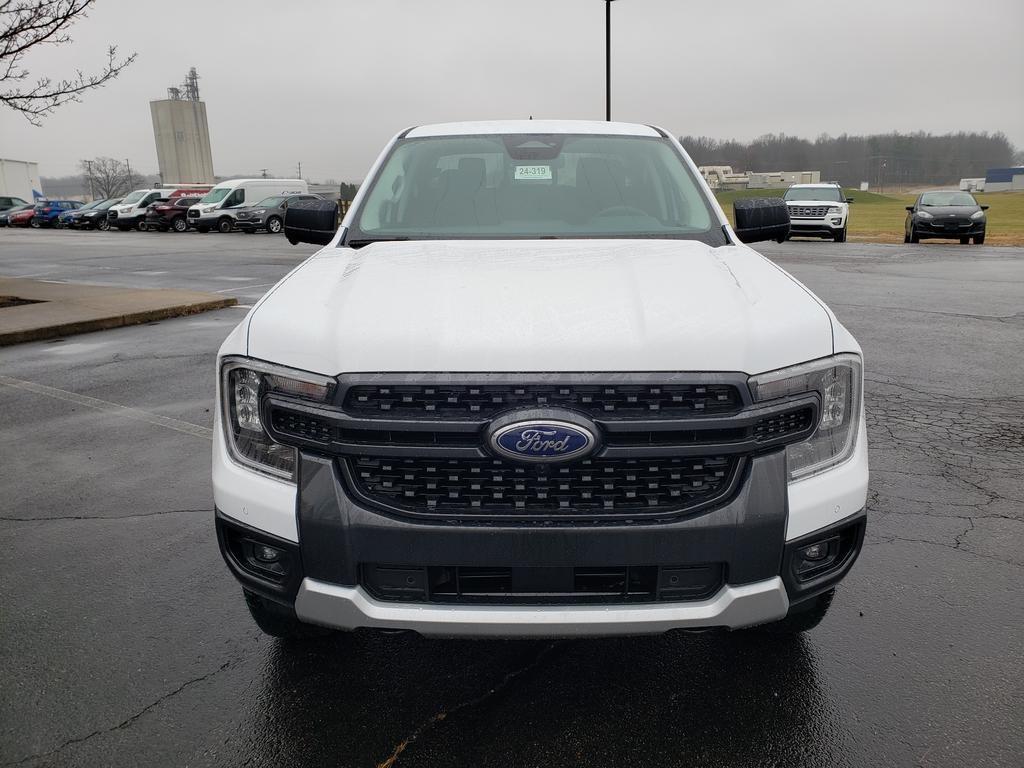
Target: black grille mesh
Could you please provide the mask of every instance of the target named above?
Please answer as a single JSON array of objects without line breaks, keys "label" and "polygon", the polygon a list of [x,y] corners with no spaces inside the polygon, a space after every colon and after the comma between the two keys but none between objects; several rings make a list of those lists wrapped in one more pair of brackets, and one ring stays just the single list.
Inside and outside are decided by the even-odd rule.
[{"label": "black grille mesh", "polygon": [[344,405],[346,411],[357,415],[437,419],[452,418],[475,419],[489,416],[511,408],[536,407],[565,407],[601,418],[674,418],[737,411],[743,404],[736,386],[724,384],[649,385],[645,384],[584,385],[574,384],[552,385],[440,385],[356,385],[348,390]]},{"label": "black grille mesh", "polygon": [[700,458],[614,459],[588,459],[564,465],[523,465],[495,459],[441,459],[360,457],[349,459],[350,474],[358,492],[368,499],[400,511],[458,518],[479,516],[546,519],[617,516],[638,514],[649,516],[685,510],[721,497],[729,488],[740,459],[732,455]]}]

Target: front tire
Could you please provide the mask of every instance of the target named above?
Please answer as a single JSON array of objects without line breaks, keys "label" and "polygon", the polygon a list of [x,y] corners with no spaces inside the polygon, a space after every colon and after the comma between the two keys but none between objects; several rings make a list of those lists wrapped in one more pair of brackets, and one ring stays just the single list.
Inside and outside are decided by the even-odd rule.
[{"label": "front tire", "polygon": [[281,219],[276,216],[269,217],[266,222],[266,228],[269,234],[277,234],[281,232],[283,227]]},{"label": "front tire", "polygon": [[223,217],[218,220],[217,227],[218,232],[223,233],[227,233],[231,232],[233,227],[233,223],[231,219],[227,217]]},{"label": "front tire", "polygon": [[813,629],[819,625],[827,613],[834,597],[835,590],[834,588],[812,599],[806,608],[802,607],[795,613],[791,612],[783,620],[756,628],[775,636],[787,636],[802,633]]},{"label": "front tire", "polygon": [[847,236],[847,228],[844,226],[842,229],[834,233],[834,241],[838,243],[842,243],[846,242]]},{"label": "front tire", "polygon": [[975,245],[980,245],[984,244],[985,240],[985,233],[973,237],[973,241]]},{"label": "front tire", "polygon": [[916,232],[916,231],[912,226],[910,233],[910,243],[918,244],[920,241],[919,235]]},{"label": "front tire", "polygon": [[282,639],[299,640],[326,636],[332,634],[333,630],[301,622],[295,615],[294,611],[264,598],[247,590],[243,590],[246,604],[255,623],[265,634]]},{"label": "front tire", "polygon": [[42,226],[40,221],[34,217],[29,221],[29,226],[32,228],[38,229]]},{"label": "front tire", "polygon": [[173,219],[171,224],[171,228],[176,232],[183,232],[187,231],[188,227],[187,221],[184,216],[178,216]]},{"label": "front tire", "polygon": [[104,218],[97,221],[95,226],[96,230],[105,232],[110,230],[110,224],[108,220]]}]

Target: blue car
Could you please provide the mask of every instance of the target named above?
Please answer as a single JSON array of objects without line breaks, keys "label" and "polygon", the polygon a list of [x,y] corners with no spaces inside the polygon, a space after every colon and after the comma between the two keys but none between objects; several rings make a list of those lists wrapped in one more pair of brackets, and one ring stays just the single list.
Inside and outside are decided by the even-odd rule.
[{"label": "blue car", "polygon": [[79,201],[69,200],[49,200],[40,202],[35,206],[33,216],[30,223],[30,227],[37,228],[45,226],[55,226],[61,213],[68,211],[75,210],[82,207],[83,203]]},{"label": "blue car", "polygon": [[81,217],[82,212],[93,209],[105,200],[99,199],[83,205],[77,208],[73,208],[61,211],[58,215],[54,224],[58,228],[74,228]]}]

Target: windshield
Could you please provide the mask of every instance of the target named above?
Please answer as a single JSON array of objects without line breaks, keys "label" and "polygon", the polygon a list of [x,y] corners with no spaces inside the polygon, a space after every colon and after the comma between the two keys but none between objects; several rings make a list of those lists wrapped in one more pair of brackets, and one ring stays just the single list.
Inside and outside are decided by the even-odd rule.
[{"label": "windshield", "polygon": [[278,206],[287,199],[287,196],[274,196],[263,199],[254,206],[256,207],[265,207],[270,208]]},{"label": "windshield", "polygon": [[225,198],[233,189],[230,187],[216,187],[203,197],[200,201],[202,203],[214,203],[219,202]]},{"label": "windshield", "polygon": [[121,199],[114,198],[114,199],[105,200],[96,206],[96,210],[105,210],[121,202]]},{"label": "windshield", "polygon": [[125,197],[121,202],[125,204],[130,204],[135,203],[142,199],[148,192],[148,190],[139,190],[131,193]]},{"label": "windshield", "polygon": [[519,134],[405,139],[397,143],[378,173],[355,220],[349,241],[397,238],[441,238],[448,239],[574,237],[679,237],[701,239],[717,246],[725,241],[721,228],[691,172],[670,141],[658,138],[566,134],[540,135]]},{"label": "windshield", "polygon": [[819,201],[840,202],[844,199],[840,189],[836,187],[791,187],[784,193],[784,199],[788,201]]},{"label": "windshield", "polygon": [[79,211],[89,210],[95,208],[103,202],[102,200],[97,200],[84,205],[77,209]]},{"label": "windshield", "polygon": [[921,205],[926,206],[978,206],[977,202],[970,193],[959,191],[948,191],[944,192],[934,192],[924,193],[921,198]]}]

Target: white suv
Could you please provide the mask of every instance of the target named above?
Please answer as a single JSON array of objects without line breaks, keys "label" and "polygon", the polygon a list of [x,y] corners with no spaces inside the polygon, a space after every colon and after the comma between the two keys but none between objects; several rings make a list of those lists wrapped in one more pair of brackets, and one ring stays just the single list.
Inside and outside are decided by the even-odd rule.
[{"label": "white suv", "polygon": [[835,183],[790,185],[784,196],[789,210],[791,221],[791,236],[811,236],[831,238],[837,242],[845,242],[847,237],[847,229],[851,199],[846,198],[841,187]]},{"label": "white suv", "polygon": [[863,545],[868,474],[860,346],[826,306],[797,280],[741,242],[785,237],[790,222],[781,201],[739,202],[733,229],[678,141],[657,127],[606,122],[512,121],[434,125],[405,130],[387,145],[338,229],[336,202],[308,201],[288,206],[287,237],[326,245],[265,294],[219,349],[213,480],[219,546],[259,626],[272,635],[294,637],[328,629],[382,628],[445,636],[549,636],[657,633],[668,630],[772,624],[777,630],[800,631],[818,623]]}]

